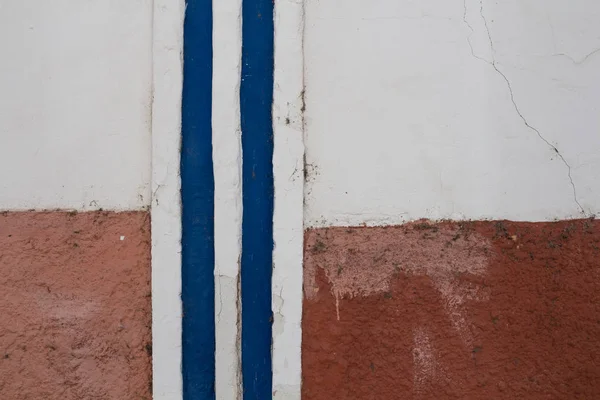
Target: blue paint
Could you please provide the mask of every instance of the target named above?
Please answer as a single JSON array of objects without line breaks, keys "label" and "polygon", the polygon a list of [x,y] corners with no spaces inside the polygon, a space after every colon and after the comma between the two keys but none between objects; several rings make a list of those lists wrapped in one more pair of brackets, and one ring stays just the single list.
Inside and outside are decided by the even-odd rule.
[{"label": "blue paint", "polygon": [[215,335],[214,312],[214,180],[213,174],[211,113],[212,103],[212,0],[188,0],[184,26],[184,56],[182,106],[181,190],[182,204],[182,286],[183,318],[182,350],[183,400],[215,400]]},{"label": "blue paint", "polygon": [[271,334],[272,331],[271,286],[273,239],[272,223],[274,194],[272,161],[273,149],[273,135],[271,111],[273,92],[274,47],[273,0],[243,0],[242,11],[242,63],[240,96],[243,162],[243,203],[241,281],[242,315],[242,360],[243,400],[266,400],[272,398]]}]

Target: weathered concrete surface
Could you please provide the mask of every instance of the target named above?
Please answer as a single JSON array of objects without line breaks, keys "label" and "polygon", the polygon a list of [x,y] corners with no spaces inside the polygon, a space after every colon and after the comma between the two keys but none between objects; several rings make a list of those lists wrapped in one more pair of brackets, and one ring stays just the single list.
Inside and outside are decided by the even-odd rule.
[{"label": "weathered concrete surface", "polygon": [[306,232],[302,355],[304,400],[329,399],[549,399],[600,399],[600,247],[600,223],[590,219],[547,223],[519,223],[503,221],[431,223],[424,221],[393,227],[312,229]]},{"label": "weathered concrete surface", "polygon": [[151,399],[151,393],[150,219],[146,212],[99,212],[90,213],[36,212],[0,213],[0,370],[0,398],[13,400],[30,399]]}]

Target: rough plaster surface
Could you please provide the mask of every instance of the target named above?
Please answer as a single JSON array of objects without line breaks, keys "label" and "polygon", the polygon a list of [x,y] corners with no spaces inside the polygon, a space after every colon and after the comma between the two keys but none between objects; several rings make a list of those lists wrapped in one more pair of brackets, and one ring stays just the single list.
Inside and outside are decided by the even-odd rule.
[{"label": "rough plaster surface", "polygon": [[0,66],[0,210],[55,209],[139,209],[150,205],[152,70],[152,0],[117,1],[95,0],[83,1],[73,0],[28,0],[24,1],[3,1],[0,5],[0,44],[3,54]]},{"label": "rough plaster surface", "polygon": [[358,1],[306,0],[305,49],[306,110],[305,121],[307,176],[305,222],[308,226],[389,225],[422,218],[440,219],[500,219],[544,221],[585,216],[600,211],[600,143],[598,109],[600,102],[600,23],[600,3],[594,0],[543,0],[515,1],[468,0],[394,1],[386,0]]},{"label": "rough plaster surface", "polygon": [[600,395],[600,371],[597,366],[600,348],[597,338],[600,334],[600,222],[588,219],[547,223],[533,223],[498,221],[433,223],[422,221],[400,226],[364,228],[321,228],[307,231],[305,238],[305,290],[302,352],[302,399],[513,399],[517,398],[538,399],[597,399]]},{"label": "rough plaster surface", "polygon": [[151,373],[150,226],[149,215],[144,212],[113,213],[109,212],[69,213],[63,212],[0,213],[0,313],[2,320],[0,327],[0,398],[14,400],[37,399],[76,400],[83,399],[151,399]]}]

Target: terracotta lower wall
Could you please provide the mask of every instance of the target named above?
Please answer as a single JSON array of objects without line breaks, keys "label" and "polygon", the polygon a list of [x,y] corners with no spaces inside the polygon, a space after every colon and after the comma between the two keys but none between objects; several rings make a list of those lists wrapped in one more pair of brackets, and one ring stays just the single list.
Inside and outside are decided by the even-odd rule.
[{"label": "terracotta lower wall", "polygon": [[0,213],[0,398],[13,400],[28,399],[151,399],[151,349],[150,234],[149,215],[145,212],[101,212],[79,213],[53,212]]},{"label": "terracotta lower wall", "polygon": [[521,223],[498,221],[432,224],[428,222],[418,222],[396,227],[314,229],[306,232],[302,355],[303,381],[302,400],[334,399],[600,399],[600,223],[591,219],[549,223]]}]

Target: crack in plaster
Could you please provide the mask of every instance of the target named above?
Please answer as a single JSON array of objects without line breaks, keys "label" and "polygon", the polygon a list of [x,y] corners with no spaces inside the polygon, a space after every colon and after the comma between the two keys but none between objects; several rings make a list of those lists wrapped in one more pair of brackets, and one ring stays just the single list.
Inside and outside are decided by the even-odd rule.
[{"label": "crack in plaster", "polygon": [[[572,169],[570,165],[566,160],[557,147],[547,140],[537,128],[531,125],[520,110],[514,98],[514,94],[511,82],[503,72],[497,67],[495,57],[495,49],[488,23],[483,10],[483,0],[479,0],[480,6],[479,12],[484,24],[490,47],[492,58],[491,62],[475,54],[472,45],[470,38],[474,30],[467,20],[467,7],[466,0],[463,0],[463,22],[468,27],[471,32],[467,37],[467,40],[472,56],[490,65],[504,80],[508,88],[512,104],[517,114],[527,128],[535,132],[540,139],[555,152],[562,162],[567,168],[568,176],[573,193],[574,200],[580,212],[585,215],[585,210],[578,200],[576,187],[572,175]],[[600,48],[593,51],[586,56],[579,62],[567,55],[562,53],[557,55],[565,56],[570,59],[576,64],[580,64],[584,62],[595,53],[600,52]]]},{"label": "crack in plaster", "polygon": [[467,42],[469,46],[470,50],[472,56],[477,59],[489,64],[490,62],[487,60],[475,54],[471,41],[471,36],[473,35],[474,31],[473,27],[470,24],[467,19],[467,3],[466,5],[467,0],[463,0],[463,23],[467,26],[470,31],[469,35],[467,37]]},{"label": "crack in plaster", "polygon": [[[215,281],[218,282],[219,294],[219,309],[216,315],[216,322],[221,323],[221,314],[223,310],[222,286],[221,279],[232,280],[227,282],[235,282],[236,287],[235,292],[236,299],[235,304],[235,316],[236,320],[235,325],[236,332],[235,339],[235,358],[234,363],[235,369],[235,377],[234,381],[237,389],[235,400],[241,400],[242,386],[240,365],[241,367],[241,316],[240,309],[241,311],[240,282],[240,274],[232,276],[225,274],[215,274]],[[228,286],[226,281],[226,288]]]},{"label": "crack in plaster", "polygon": [[[236,295],[237,299],[236,304],[236,330],[236,375],[236,384],[238,389],[236,393],[236,400],[241,400],[242,396],[243,388],[242,384],[241,361],[241,274],[238,273],[236,277]],[[238,257],[238,265],[242,264],[241,263],[241,259],[242,258]]]},{"label": "crack in plaster", "polygon": [[[284,288],[283,284],[280,289],[279,294],[275,294],[274,305],[275,310],[273,310],[273,328],[280,327],[282,331],[285,324],[285,316],[283,312],[284,303],[284,299],[282,295]],[[277,336],[282,332],[278,332],[273,336]],[[275,320],[275,317],[278,317],[278,320]]]},{"label": "crack in plaster", "polygon": [[223,307],[222,296],[222,292],[221,279],[226,276],[220,274],[218,275],[217,276],[218,280],[217,278],[219,289],[219,309],[217,313],[217,321],[220,321],[222,311]]},{"label": "crack in plaster", "polygon": [[554,56],[558,56],[568,58],[572,63],[576,65],[580,65],[584,64],[587,60],[593,56],[598,53],[600,53],[600,48],[597,48],[592,51],[579,60],[577,60],[568,54],[564,53],[558,53],[551,55]]},{"label": "crack in plaster", "polygon": [[284,299],[282,295],[282,293],[284,288],[283,284],[277,297],[277,298],[280,302],[279,309],[275,312],[280,315],[283,320],[284,318],[283,313],[282,313],[284,305]]},{"label": "crack in plaster", "polygon": [[[235,325],[236,332],[235,339],[235,357],[233,365],[235,366],[235,375],[234,382],[236,388],[237,388],[234,400],[241,400],[242,387],[241,372],[240,368],[241,364],[241,319],[240,274],[236,274],[232,276],[220,273],[221,274],[215,274],[215,280],[218,284],[219,300],[219,308],[216,314],[216,320],[217,324],[221,323],[221,314],[223,310],[223,292],[221,279],[235,281],[235,316],[236,320]],[[238,256],[238,267],[240,260]],[[226,281],[226,287],[229,287],[227,283]]]}]

